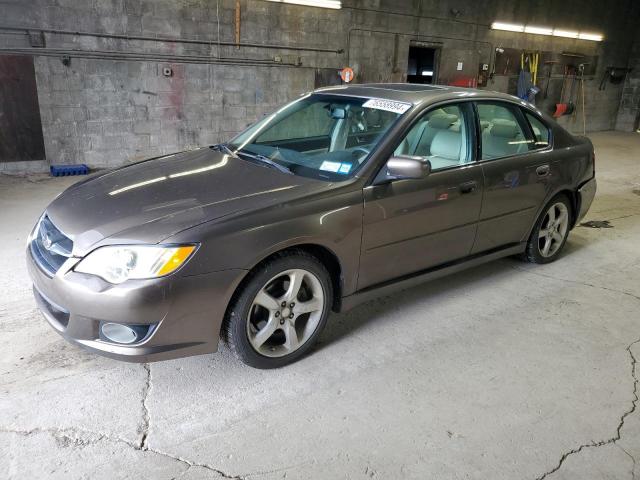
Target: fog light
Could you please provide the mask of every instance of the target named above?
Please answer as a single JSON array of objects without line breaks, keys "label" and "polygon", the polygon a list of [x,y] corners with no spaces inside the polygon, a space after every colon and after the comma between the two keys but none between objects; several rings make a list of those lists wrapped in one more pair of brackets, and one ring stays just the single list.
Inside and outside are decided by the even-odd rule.
[{"label": "fog light", "polygon": [[149,330],[149,325],[144,326],[140,325],[131,326],[113,323],[105,323],[101,325],[101,332],[104,337],[110,341],[123,344],[130,344],[142,340],[146,335]]}]

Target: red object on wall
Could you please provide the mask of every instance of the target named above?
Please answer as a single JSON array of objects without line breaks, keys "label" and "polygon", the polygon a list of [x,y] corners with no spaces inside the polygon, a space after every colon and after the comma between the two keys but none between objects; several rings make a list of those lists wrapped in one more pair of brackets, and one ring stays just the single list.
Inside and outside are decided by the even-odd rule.
[{"label": "red object on wall", "polygon": [[450,86],[454,86],[468,88],[477,88],[477,77],[469,76],[460,76],[453,79],[449,84]]}]

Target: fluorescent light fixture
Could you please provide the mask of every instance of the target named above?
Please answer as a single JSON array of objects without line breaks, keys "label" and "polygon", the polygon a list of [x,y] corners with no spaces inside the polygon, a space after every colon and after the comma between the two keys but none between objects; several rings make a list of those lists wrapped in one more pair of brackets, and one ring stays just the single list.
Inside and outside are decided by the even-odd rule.
[{"label": "fluorescent light fixture", "polygon": [[557,29],[553,29],[553,35],[555,36],[569,38],[578,38],[579,33],[574,31],[569,31]]},{"label": "fluorescent light fixture", "polygon": [[526,33],[534,34],[547,35],[552,35],[553,30],[551,28],[532,26],[527,25],[524,29],[525,34]]},{"label": "fluorescent light fixture", "polygon": [[433,71],[423,70],[421,73],[422,76],[433,76]]},{"label": "fluorescent light fixture", "polygon": [[599,41],[603,41],[603,35],[594,33],[581,32],[558,29],[554,29],[547,27],[515,24],[500,22],[493,22],[491,28],[495,30],[501,30],[514,32],[544,35],[552,35],[558,37],[571,38],[584,40]]},{"label": "fluorescent light fixture", "polygon": [[317,7],[335,9],[341,9],[341,0],[267,0],[269,1],[278,3],[282,3],[300,5],[313,7]]},{"label": "fluorescent light fixture", "polygon": [[493,22],[491,27],[492,29],[509,31],[518,32],[524,32],[524,25],[513,24],[497,22]]},{"label": "fluorescent light fixture", "polygon": [[587,33],[580,33],[577,38],[584,40],[601,41],[603,40],[603,36],[599,34]]}]

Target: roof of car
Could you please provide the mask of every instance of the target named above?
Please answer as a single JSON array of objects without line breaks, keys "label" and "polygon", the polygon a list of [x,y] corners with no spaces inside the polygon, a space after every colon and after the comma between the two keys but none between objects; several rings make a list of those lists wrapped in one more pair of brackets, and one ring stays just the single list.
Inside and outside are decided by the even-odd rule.
[{"label": "roof of car", "polygon": [[373,83],[369,84],[355,84],[326,87],[315,90],[316,93],[323,93],[350,96],[378,98],[417,104],[426,101],[430,103],[445,100],[471,96],[486,99],[496,99],[522,102],[517,97],[499,92],[451,86],[398,83]]}]

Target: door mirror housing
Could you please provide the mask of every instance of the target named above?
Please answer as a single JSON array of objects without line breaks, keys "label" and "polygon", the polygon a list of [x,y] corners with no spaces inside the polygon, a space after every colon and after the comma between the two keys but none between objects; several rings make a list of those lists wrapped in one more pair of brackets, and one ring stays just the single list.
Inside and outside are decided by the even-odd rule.
[{"label": "door mirror housing", "polygon": [[429,160],[419,156],[398,155],[390,158],[387,162],[386,166],[380,172],[376,179],[375,184],[387,183],[395,180],[412,179],[421,179],[428,175],[431,171],[431,165]]}]

